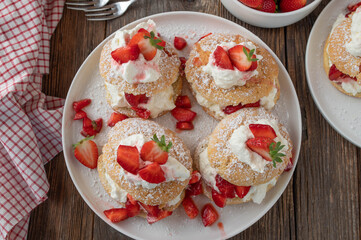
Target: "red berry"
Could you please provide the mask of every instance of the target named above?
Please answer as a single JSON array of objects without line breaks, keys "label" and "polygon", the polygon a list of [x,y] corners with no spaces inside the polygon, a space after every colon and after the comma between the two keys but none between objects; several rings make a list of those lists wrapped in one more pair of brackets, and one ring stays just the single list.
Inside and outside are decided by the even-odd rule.
[{"label": "red berry", "polygon": [[73,145],[74,149],[74,154],[75,158],[85,166],[91,169],[95,169],[97,167],[98,155],[98,150],[97,146],[95,142],[91,140],[89,140],[93,138],[86,138]]},{"label": "red berry", "polygon": [[139,215],[140,211],[140,207],[138,203],[136,201],[134,205],[131,201],[128,200],[125,205],[125,207],[127,211],[128,217],[131,217]]},{"label": "red berry", "polygon": [[[250,51],[247,47],[246,47],[242,45],[237,45],[228,50],[229,56],[232,63],[239,71],[249,71],[249,70],[251,67],[253,62],[249,60],[244,50],[244,48],[249,55]],[[253,54],[252,57],[253,59]]]},{"label": "red berry", "polygon": [[153,163],[148,165],[143,168],[138,172],[140,177],[147,182],[156,184],[164,182],[166,179],[165,180],[164,172],[160,166],[157,162],[155,162]]},{"label": "red berry", "polygon": [[190,130],[194,129],[194,126],[192,122],[177,122],[176,124],[176,128],[180,130]]},{"label": "red berry", "polygon": [[125,93],[125,98],[129,104],[133,107],[138,107],[139,104],[146,104],[149,100],[149,99],[146,95],[146,94],[135,95],[131,94]]},{"label": "red berry", "polygon": [[307,1],[308,0],[281,0],[279,4],[280,10],[283,12],[288,12],[297,10],[305,6]]},{"label": "red berry", "polygon": [[73,109],[74,109],[76,113],[83,109],[83,108],[87,106],[91,103],[91,99],[84,99],[74,102],[73,103]]},{"label": "red berry", "polygon": [[185,96],[178,96],[175,102],[176,107],[185,108],[191,108],[191,102],[188,96],[184,95]]},{"label": "red berry", "polygon": [[126,209],[124,208],[112,208],[114,209],[105,210],[104,213],[105,215],[111,222],[116,223],[124,220],[128,218],[128,214]]},{"label": "red berry", "polygon": [[203,208],[201,212],[202,218],[202,222],[205,227],[212,225],[212,224],[218,220],[219,216],[218,212],[215,209],[212,204],[208,203]]},{"label": "red berry", "polygon": [[250,123],[249,128],[254,136],[255,137],[267,137],[273,139],[277,137],[277,136],[274,130],[271,126],[263,124],[251,124]]},{"label": "red berry", "polygon": [[254,8],[260,8],[262,5],[263,0],[238,0],[242,3],[249,7]]},{"label": "red berry", "polygon": [[85,112],[81,110],[77,112],[74,117],[74,120],[79,120],[84,118],[88,116],[87,115],[86,112]]},{"label": "red berry", "polygon": [[189,122],[193,121],[197,114],[197,113],[194,112],[188,109],[176,107],[171,112],[171,113],[175,119],[176,118],[178,121],[185,122]]},{"label": "red berry", "polygon": [[140,118],[147,119],[150,117],[151,113],[149,110],[141,108],[133,107],[132,108]]},{"label": "red berry", "polygon": [[140,52],[138,45],[128,45],[124,47],[121,47],[111,52],[111,55],[114,60],[118,63],[121,64],[126,63],[130,61],[134,61],[138,59]]},{"label": "red berry", "polygon": [[202,185],[201,181],[198,181],[198,182],[188,185],[188,186],[186,190],[186,195],[189,196],[198,195],[203,193]]},{"label": "red berry", "polygon": [[264,12],[275,13],[276,11],[276,4],[274,0],[263,0],[263,2],[261,8],[259,10]]},{"label": "red berry", "polygon": [[241,199],[245,197],[249,191],[251,187],[252,186],[235,186],[235,190],[238,197]]},{"label": "red berry", "polygon": [[118,122],[128,118],[129,117],[125,115],[120,113],[114,112],[113,112],[110,117],[107,123],[108,126],[111,127],[112,127]]},{"label": "red berry", "polygon": [[269,148],[272,142],[273,143],[275,144],[274,140],[268,137],[258,137],[254,138],[248,139],[246,143],[248,147],[249,148],[261,156],[266,160],[268,161],[272,161],[272,157],[270,155],[270,150]]},{"label": "red berry", "polygon": [[139,159],[139,152],[137,148],[137,147],[121,145],[120,144],[117,150],[117,161],[120,166],[125,170],[133,174],[137,174],[138,171],[140,166]]},{"label": "red berry", "polygon": [[201,177],[201,174],[198,172],[200,171],[194,170],[191,175],[191,180],[190,178],[189,184],[193,184],[199,181],[200,181]]},{"label": "red berry", "polygon": [[235,190],[234,188],[235,186],[224,179],[219,175],[217,173],[216,178],[216,185],[221,193],[223,195],[227,197],[225,198],[234,198],[235,196]]},{"label": "red berry", "polygon": [[212,189],[212,198],[214,202],[218,207],[222,208],[226,205],[226,201],[227,197],[223,194],[222,193],[218,193],[216,190]]},{"label": "red berry", "polygon": [[185,48],[187,44],[186,40],[184,38],[180,37],[177,37],[177,35],[174,39],[174,46],[177,50],[181,50]]},{"label": "red berry", "polygon": [[197,207],[191,197],[187,196],[183,199],[182,204],[184,209],[186,213],[190,219],[194,219],[198,215],[199,211]]},{"label": "red berry", "polygon": [[161,165],[166,163],[168,159],[168,152],[162,150],[160,146],[154,141],[148,141],[142,146],[141,153],[141,157],[143,161],[157,162],[157,163],[161,164]]},{"label": "red berry", "polygon": [[234,69],[232,63],[230,59],[230,57],[226,51],[220,46],[218,46],[214,52],[213,54],[215,61],[215,65],[221,68],[226,69],[232,70]]}]

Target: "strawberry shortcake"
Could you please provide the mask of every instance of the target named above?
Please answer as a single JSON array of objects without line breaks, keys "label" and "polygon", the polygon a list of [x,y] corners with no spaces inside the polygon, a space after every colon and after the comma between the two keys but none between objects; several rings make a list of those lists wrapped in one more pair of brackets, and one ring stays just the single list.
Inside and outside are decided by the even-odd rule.
[{"label": "strawberry shortcake", "polygon": [[292,144],[286,129],[278,122],[277,118],[263,108],[244,108],[228,116],[219,123],[210,136],[202,141],[196,150],[195,159],[195,164],[202,176],[202,185],[204,194],[215,202],[216,206],[223,207],[227,204],[236,204],[251,201],[260,204],[263,200],[267,191],[275,185],[278,178],[290,162],[292,155]]},{"label": "strawberry shortcake", "polygon": [[139,215],[147,218],[148,222],[152,223],[170,215],[175,208],[181,203],[184,197],[185,189],[191,177],[192,169],[192,159],[189,151],[181,139],[176,136],[173,132],[151,121],[138,118],[128,118],[116,124],[110,131],[107,144],[103,148],[102,155],[99,156],[98,163],[98,171],[100,179],[104,188],[110,196],[122,205],[122,208],[110,209],[104,212],[113,222],[111,217],[117,213],[125,218]]},{"label": "strawberry shortcake", "polygon": [[267,110],[273,108],[278,99],[280,94],[278,76],[278,67],[274,59],[268,51],[257,44],[239,35],[210,34],[199,41],[194,45],[187,62],[185,71],[187,79],[198,102],[208,114],[219,120],[243,108],[264,106]]},{"label": "strawberry shortcake", "polygon": [[125,30],[118,30],[113,38],[105,44],[101,53],[100,62],[100,72],[105,84],[107,101],[115,111],[134,117],[138,116],[142,118],[155,118],[175,108],[174,102],[181,91],[182,85],[182,79],[179,73],[180,61],[175,49],[169,44],[159,38],[156,29],[156,25],[152,20],[148,20],[131,29]]},{"label": "strawberry shortcake", "polygon": [[334,24],[324,47],[324,68],[328,76],[331,83],[341,92],[350,96],[361,97],[361,21],[361,2],[357,4],[348,6],[349,11],[346,15],[340,14]]}]

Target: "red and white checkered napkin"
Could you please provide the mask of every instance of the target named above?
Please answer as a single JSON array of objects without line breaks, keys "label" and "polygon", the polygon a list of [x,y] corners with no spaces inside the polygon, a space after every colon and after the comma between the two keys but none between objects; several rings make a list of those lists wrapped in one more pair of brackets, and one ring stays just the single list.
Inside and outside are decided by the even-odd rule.
[{"label": "red and white checkered napkin", "polygon": [[29,0],[25,1],[1,0],[0,5],[0,239],[26,239],[30,211],[46,199],[49,186],[43,165],[61,151],[61,121],[63,100],[58,98],[45,96],[41,91],[42,74],[47,73],[49,67],[50,37],[61,17],[64,4],[64,0]]}]

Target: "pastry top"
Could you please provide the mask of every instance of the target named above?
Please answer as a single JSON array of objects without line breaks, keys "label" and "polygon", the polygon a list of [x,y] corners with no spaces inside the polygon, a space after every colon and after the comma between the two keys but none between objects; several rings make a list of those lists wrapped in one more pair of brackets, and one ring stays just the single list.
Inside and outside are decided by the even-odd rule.
[{"label": "pastry top", "polygon": [[[194,45],[187,62],[185,72],[188,80],[194,90],[207,100],[213,103],[225,106],[230,105],[236,105],[240,103],[244,104],[257,102],[261,98],[270,94],[277,84],[278,78],[278,67],[274,59],[269,52],[255,43],[239,35],[219,34],[212,34],[204,38],[195,44]],[[234,43],[238,44],[250,42],[256,47],[256,54],[262,56],[262,59],[258,61],[258,66],[257,68],[258,74],[252,77],[242,86],[234,86],[228,89],[217,86],[212,76],[205,72],[203,68],[207,65],[210,57],[218,45],[225,43]]]},{"label": "pastry top", "polygon": [[[192,159],[189,151],[180,138],[176,136],[174,132],[162,127],[154,122],[137,118],[130,118],[117,123],[109,132],[107,144],[103,148],[103,153],[100,157],[104,163],[104,169],[109,176],[119,187],[127,192],[136,200],[149,205],[164,205],[171,201],[179,195],[180,195],[189,182],[190,176],[192,169]],[[143,180],[139,181],[139,179],[133,180],[137,176],[125,171],[117,162],[117,150],[122,140],[137,134],[142,134],[145,139],[150,139],[155,133],[159,136],[164,135],[166,142],[172,142],[172,146],[168,152],[169,158],[174,158],[185,167],[189,177],[183,180],[176,180],[166,181],[159,184],[150,184]]]},{"label": "pastry top", "polygon": [[[273,115],[262,108],[245,108],[226,117],[219,123],[210,136],[207,151],[210,164],[217,172],[221,177],[233,184],[239,186],[249,186],[263,184],[280,175],[284,170],[292,156],[292,143],[286,130]],[[248,148],[244,142],[253,137],[253,133],[249,136],[243,137],[243,133],[240,129],[248,129],[249,124],[270,124],[278,136],[273,140],[286,146],[280,151],[286,155],[281,158],[283,162],[278,162],[274,168],[272,161],[267,161],[259,155]],[[245,146],[240,150],[234,148],[241,145]],[[237,137],[242,135],[241,139]]]},{"label": "pastry top", "polygon": [[337,68],[339,70],[343,73],[348,75],[352,77],[356,77],[358,81],[361,81],[361,72],[360,68],[361,64],[361,58],[352,55],[346,48],[346,44],[350,43],[352,39],[351,36],[351,32],[352,16],[356,13],[352,13],[349,17],[344,19],[340,24],[335,27],[329,36],[328,43],[325,50],[328,51],[328,55],[329,59]]}]

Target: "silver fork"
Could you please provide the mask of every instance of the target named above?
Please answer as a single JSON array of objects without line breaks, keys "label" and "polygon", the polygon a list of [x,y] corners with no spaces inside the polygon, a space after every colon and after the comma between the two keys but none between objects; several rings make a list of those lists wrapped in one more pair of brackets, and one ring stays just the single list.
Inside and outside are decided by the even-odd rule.
[{"label": "silver fork", "polygon": [[68,9],[77,10],[83,10],[88,9],[99,8],[104,6],[110,1],[108,0],[94,0],[90,1],[68,1],[66,2],[67,6]]},{"label": "silver fork", "polygon": [[130,5],[134,3],[137,0],[127,0],[129,1],[118,2],[107,5],[100,8],[94,9],[96,8],[88,9],[83,10],[86,12],[85,16],[88,17],[87,20],[92,21],[101,21],[114,19],[123,15]]}]

